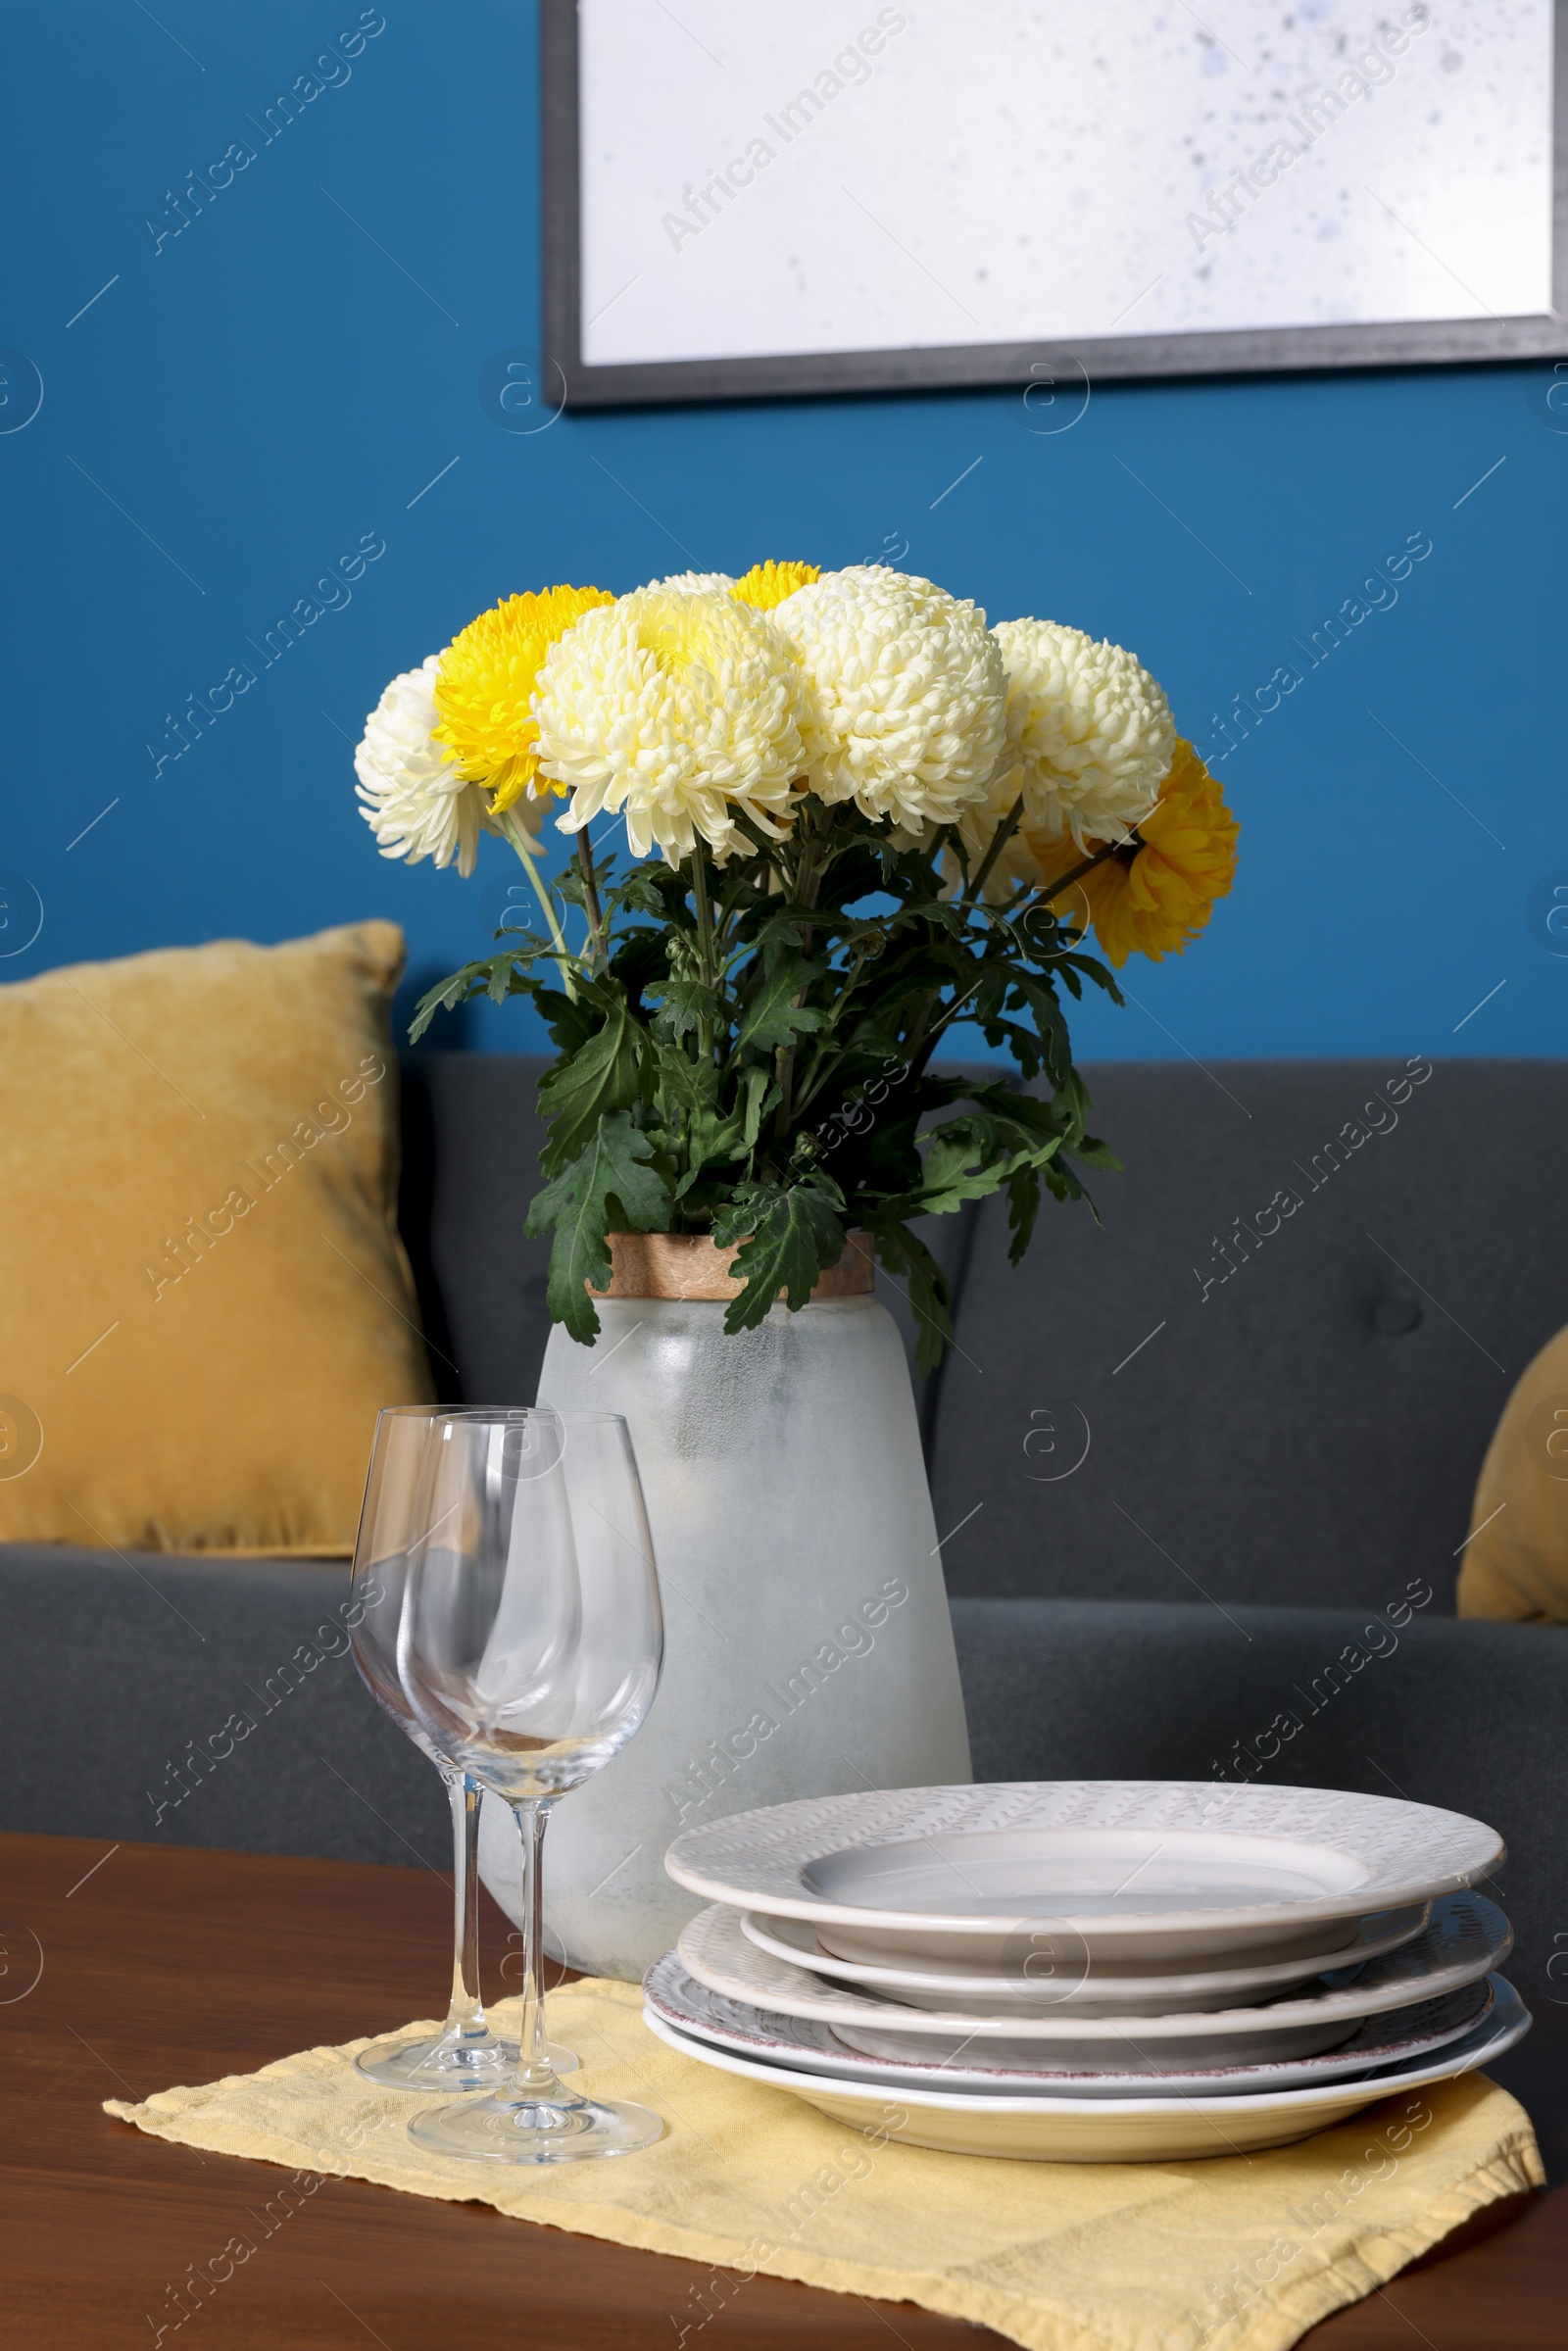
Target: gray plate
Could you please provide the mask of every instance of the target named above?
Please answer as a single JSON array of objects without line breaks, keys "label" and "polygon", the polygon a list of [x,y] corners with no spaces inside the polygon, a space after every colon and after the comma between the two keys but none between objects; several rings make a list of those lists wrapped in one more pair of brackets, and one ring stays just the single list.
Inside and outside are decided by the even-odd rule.
[{"label": "gray plate", "polygon": [[1488,1981],[1366,2020],[1348,2041],[1329,2052],[1292,2061],[1157,2074],[931,2065],[860,2056],[840,2040],[829,2025],[758,2007],[708,1989],[689,1975],[673,1951],[650,1968],[642,1985],[650,2008],[679,2032],[757,2062],[847,2081],[958,2093],[976,2090],[1004,2095],[1087,2097],[1225,2096],[1309,2086],[1415,2060],[1467,2034],[1485,2022],[1494,2004]]}]

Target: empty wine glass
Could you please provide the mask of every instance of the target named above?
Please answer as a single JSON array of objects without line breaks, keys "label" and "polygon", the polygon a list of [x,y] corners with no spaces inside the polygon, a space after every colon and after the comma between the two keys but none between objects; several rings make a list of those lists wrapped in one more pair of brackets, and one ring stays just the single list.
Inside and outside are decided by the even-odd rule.
[{"label": "empty wine glass", "polygon": [[424,1735],[451,1766],[508,1800],[518,1822],[524,1870],[523,2010],[516,2074],[493,2093],[419,2113],[409,2130],[420,2146],[476,2160],[527,2164],[634,2151],[660,2136],[660,2118],[641,2106],[573,2096],[559,2081],[544,2033],[541,1849],[551,1804],[612,1758],[640,1727],[656,1692],[662,1654],[662,1626],[653,1549],[629,1432],[620,1416],[537,1409],[388,1411],[380,1416],[361,1543],[385,1591],[386,1630],[396,1626],[396,1678]]},{"label": "empty wine glass", "polygon": [[[396,1521],[399,1506],[381,1489],[405,1476],[404,1447],[377,1445],[372,1457],[353,1575],[353,1602],[348,1619],[352,1648],[361,1676],[379,1704],[439,1770],[448,1790],[453,1822],[454,1955],[451,1997],[446,2021],[439,2034],[373,2042],[355,2059],[357,2070],[381,2085],[416,2090],[485,2091],[509,2081],[517,2062],[518,2044],[490,2032],[482,2003],[477,1963],[478,1876],[477,1845],[482,1787],[444,1757],[420,1726],[397,1675],[397,1604],[389,1595],[396,1577],[382,1574],[375,1551],[376,1534]],[[557,2046],[550,2051],[556,2073],[575,2071],[578,2059],[567,2049]],[[432,1418],[437,1408],[408,1407],[399,1416],[406,1419]]]}]

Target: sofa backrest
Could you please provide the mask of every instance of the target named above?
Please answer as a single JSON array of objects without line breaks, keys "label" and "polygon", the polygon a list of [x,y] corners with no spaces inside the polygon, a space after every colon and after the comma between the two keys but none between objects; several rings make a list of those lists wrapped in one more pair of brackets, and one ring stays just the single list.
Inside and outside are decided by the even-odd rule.
[{"label": "sofa backrest", "polygon": [[532,1404],[550,1325],[545,1298],[550,1241],[525,1239],[522,1226],[529,1201],[541,1186],[538,1163],[546,1134],[536,1106],[537,1085],[547,1063],[542,1057],[456,1053],[406,1053],[402,1065],[403,1168],[398,1220],[413,1266],[437,1391],[443,1400],[481,1404]]},{"label": "sofa backrest", "polygon": [[[957,1346],[920,1398],[944,1560],[954,1593],[1384,1607],[1424,1580],[1448,1610],[1474,1480],[1503,1400],[1531,1355],[1568,1319],[1568,1254],[1559,1242],[1568,1061],[1404,1061],[1102,1064],[1087,1069],[1097,1120],[1126,1170],[1094,1181],[1100,1216],[1047,1202],[1028,1257],[1012,1269],[1002,1201],[927,1224],[956,1290]],[[533,1057],[430,1053],[405,1061],[403,1222],[441,1393],[466,1401],[532,1401],[547,1333],[546,1244],[521,1235],[543,1135],[533,1099],[543,1062]],[[880,1281],[881,1294],[912,1339],[905,1300]]]},{"label": "sofa backrest", "polygon": [[950,1590],[967,1593],[1382,1607],[1423,1578],[1449,1612],[1476,1475],[1502,1404],[1530,1357],[1568,1318],[1568,1265],[1561,1207],[1568,1126],[1568,1060],[1385,1060],[1105,1064],[1088,1070],[1096,1122],[1126,1168],[1093,1184],[1102,1220],[1048,1204],[1023,1266],[1008,1266],[1003,1203],[982,1204],[935,1418],[933,1486]]}]

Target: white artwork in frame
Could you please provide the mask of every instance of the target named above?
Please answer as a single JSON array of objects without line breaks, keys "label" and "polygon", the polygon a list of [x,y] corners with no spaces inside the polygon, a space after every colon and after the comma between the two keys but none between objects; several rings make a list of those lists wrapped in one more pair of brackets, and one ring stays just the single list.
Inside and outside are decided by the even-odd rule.
[{"label": "white artwork in frame", "polygon": [[1464,0],[1463,8],[1343,0],[1204,0],[1200,12],[1172,0],[544,0],[547,342],[574,403],[1027,378],[1032,358],[1067,352],[1105,376],[1564,353],[1568,342],[1554,309],[1561,238],[1553,204],[1559,0]]}]

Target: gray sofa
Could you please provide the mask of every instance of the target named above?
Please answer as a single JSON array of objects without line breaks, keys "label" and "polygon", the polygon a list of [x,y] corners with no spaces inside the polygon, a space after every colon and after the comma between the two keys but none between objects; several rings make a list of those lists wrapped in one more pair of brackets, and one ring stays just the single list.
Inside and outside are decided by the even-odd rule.
[{"label": "gray sofa", "polygon": [[[1475,1475],[1502,1401],[1531,1354],[1568,1318],[1568,1262],[1558,1245],[1568,1061],[1405,1063],[1386,1061],[1119,1064],[1090,1070],[1098,1122],[1128,1170],[1097,1182],[1102,1216],[1048,1207],[1025,1266],[1008,1268],[1003,1212],[991,1202],[932,1230],[956,1294],[957,1347],[919,1398],[980,1777],[1239,1776],[1399,1793],[1486,1816],[1509,1838],[1502,1888],[1519,1936],[1513,1974],[1529,2000],[1568,1998],[1568,1637],[1551,1630],[1454,1622],[1451,1599]],[[444,1866],[447,1827],[437,1778],[363,1693],[341,1630],[347,1567],[142,1557],[13,1547],[0,1553],[0,1827]],[[520,1234],[538,1145],[535,1060],[439,1053],[406,1062],[403,1219],[441,1392],[470,1400],[532,1400],[544,1343],[545,1248]],[[257,1724],[240,1741],[223,1727],[242,1713]]]}]

